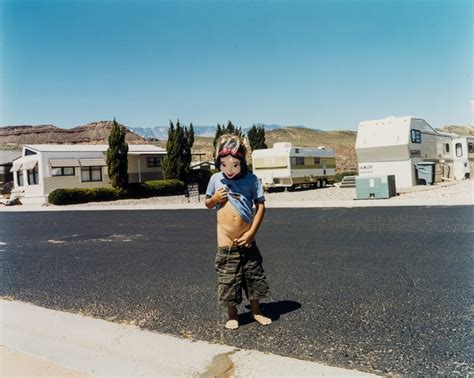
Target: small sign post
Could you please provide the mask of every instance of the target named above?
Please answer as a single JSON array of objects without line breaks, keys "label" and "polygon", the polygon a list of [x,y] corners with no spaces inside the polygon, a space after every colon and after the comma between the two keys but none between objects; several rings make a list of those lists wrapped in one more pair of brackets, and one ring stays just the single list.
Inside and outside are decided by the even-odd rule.
[{"label": "small sign post", "polygon": [[198,183],[191,183],[187,185],[188,195],[188,203],[190,202],[190,198],[193,196],[197,196],[198,200],[198,202],[200,202],[199,187]]}]

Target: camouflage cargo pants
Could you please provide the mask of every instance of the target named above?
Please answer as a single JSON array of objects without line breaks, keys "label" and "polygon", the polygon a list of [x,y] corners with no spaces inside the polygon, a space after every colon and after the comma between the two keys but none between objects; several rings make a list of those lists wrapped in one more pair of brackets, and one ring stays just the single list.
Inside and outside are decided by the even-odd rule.
[{"label": "camouflage cargo pants", "polygon": [[215,267],[218,274],[218,299],[220,304],[225,305],[236,305],[242,303],[242,289],[248,300],[259,300],[268,296],[270,291],[266,279],[262,265],[262,257],[257,246],[255,243],[249,248],[235,246],[231,247],[219,247],[215,261]]}]

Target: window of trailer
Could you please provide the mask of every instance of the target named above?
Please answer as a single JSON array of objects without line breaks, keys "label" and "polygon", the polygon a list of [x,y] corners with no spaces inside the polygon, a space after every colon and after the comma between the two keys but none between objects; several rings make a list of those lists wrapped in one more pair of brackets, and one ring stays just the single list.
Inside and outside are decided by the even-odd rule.
[{"label": "window of trailer", "polygon": [[411,142],[414,143],[421,143],[421,132],[420,130],[412,129],[411,132]]},{"label": "window of trailer", "polygon": [[28,178],[28,185],[37,185],[39,184],[38,173],[38,166],[36,165],[33,169],[27,170]]},{"label": "window of trailer", "polygon": [[75,174],[75,168],[73,167],[54,167],[56,168],[52,168],[52,176],[74,176]]},{"label": "window of trailer", "polygon": [[150,167],[161,167],[161,158],[159,157],[148,157],[147,160],[147,166]]},{"label": "window of trailer", "polygon": [[456,157],[462,157],[463,154],[462,149],[462,144],[460,143],[456,143],[455,148],[456,153]]},{"label": "window of trailer", "polygon": [[24,179],[23,170],[18,170],[17,173],[17,178],[18,186],[24,186]]},{"label": "window of trailer", "polygon": [[304,165],[304,157],[291,157],[291,164],[294,165]]},{"label": "window of trailer", "polygon": [[102,167],[100,166],[91,166],[89,167],[82,167],[81,170],[81,178],[82,182],[95,182],[102,181]]}]

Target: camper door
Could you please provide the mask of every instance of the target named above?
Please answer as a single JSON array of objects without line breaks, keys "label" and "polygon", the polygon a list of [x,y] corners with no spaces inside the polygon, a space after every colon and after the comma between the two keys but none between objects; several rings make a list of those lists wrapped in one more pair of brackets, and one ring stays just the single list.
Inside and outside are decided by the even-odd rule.
[{"label": "camper door", "polygon": [[469,172],[469,164],[467,144],[467,138],[458,138],[453,140],[453,151],[454,171],[454,175],[456,180],[460,180],[464,179]]}]

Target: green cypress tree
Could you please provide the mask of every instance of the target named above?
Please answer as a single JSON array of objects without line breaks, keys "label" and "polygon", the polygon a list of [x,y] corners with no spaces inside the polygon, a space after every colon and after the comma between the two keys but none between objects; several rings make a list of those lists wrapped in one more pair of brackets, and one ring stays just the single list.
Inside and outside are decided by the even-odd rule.
[{"label": "green cypress tree", "polygon": [[268,148],[265,142],[265,130],[263,125],[256,126],[254,123],[253,125],[249,130],[247,134],[250,147],[252,151],[258,149],[266,149]]},{"label": "green cypress tree", "polygon": [[107,156],[106,161],[108,173],[113,187],[123,189],[128,185],[128,145],[125,140],[126,135],[126,131],[125,127],[116,122],[114,117],[113,125],[108,141],[109,146],[107,150]]},{"label": "green cypress tree", "polygon": [[219,139],[221,135],[223,135],[221,127],[221,126],[218,122],[217,127],[213,142],[214,150],[214,155],[217,148],[217,144]]},{"label": "green cypress tree", "polygon": [[175,135],[176,145],[177,157],[176,178],[183,180],[185,176],[185,160],[186,150],[185,133],[183,127],[178,120],[176,124]]},{"label": "green cypress tree", "polygon": [[177,163],[178,155],[177,151],[176,134],[174,125],[172,121],[170,121],[170,127],[168,131],[168,138],[166,146],[167,154],[163,160],[163,174],[166,179],[170,179],[177,178]]},{"label": "green cypress tree", "polygon": [[189,128],[182,126],[178,120],[175,125],[170,120],[170,128],[168,134],[168,139],[166,147],[167,155],[163,160],[163,172],[166,179],[178,179],[185,181],[190,171],[190,165],[192,156],[191,151],[194,141],[194,130],[191,123]]},{"label": "green cypress tree", "polygon": [[183,158],[184,166],[184,176],[188,176],[191,170],[190,165],[192,161],[192,147],[194,143],[194,131],[192,123],[191,123],[189,127],[189,130],[186,126],[184,129],[184,154]]}]

